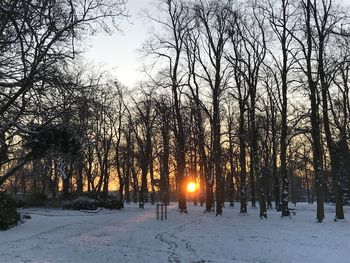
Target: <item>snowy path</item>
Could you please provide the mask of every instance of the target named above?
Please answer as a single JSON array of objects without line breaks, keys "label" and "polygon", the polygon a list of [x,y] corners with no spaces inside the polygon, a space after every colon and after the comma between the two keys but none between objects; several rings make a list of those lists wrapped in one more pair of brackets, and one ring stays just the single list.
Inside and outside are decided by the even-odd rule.
[{"label": "snowy path", "polygon": [[[96,213],[88,213],[73,211],[34,209],[25,209],[24,213],[30,213],[33,218],[25,223],[6,232],[0,232],[0,263],[63,263],[70,262],[85,263],[96,262],[100,263],[115,262],[204,262],[301,262],[350,263],[350,224],[348,220],[341,222],[333,222],[334,207],[326,206],[326,222],[321,224],[315,224],[315,205],[300,204],[296,208],[297,214],[291,218],[280,218],[280,214],[274,211],[269,211],[269,220],[262,220],[257,217],[259,209],[249,209],[249,215],[245,216],[240,215],[238,207],[225,209],[223,216],[217,217],[213,214],[202,214],[203,207],[195,207],[189,204],[189,214],[179,215],[174,204],[169,208],[168,221],[156,221],[155,216],[155,207],[147,204],[144,211],[133,205],[128,206],[122,211],[115,211],[103,210]],[[346,207],[346,217],[350,217],[350,207]]]}]

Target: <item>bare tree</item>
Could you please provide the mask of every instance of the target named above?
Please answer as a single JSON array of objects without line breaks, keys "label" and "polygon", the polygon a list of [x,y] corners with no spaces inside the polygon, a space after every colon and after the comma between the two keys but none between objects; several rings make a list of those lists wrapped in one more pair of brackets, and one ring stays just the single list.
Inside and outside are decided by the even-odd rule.
[{"label": "bare tree", "polygon": [[[1,1],[0,9],[4,17],[1,22],[1,60],[0,64],[2,73],[0,81],[1,90],[0,95],[1,104],[0,108],[1,126],[8,122],[7,131],[20,121],[20,117],[34,93],[44,92],[43,87],[52,86],[58,87],[57,82],[62,82],[62,73],[60,69],[64,68],[77,54],[76,42],[85,36],[88,28],[92,31],[100,29],[110,31],[117,26],[116,19],[125,15],[125,0],[111,2],[98,0],[80,1],[58,1],[48,0],[44,1]],[[26,159],[24,155],[22,159],[13,166],[12,172],[4,174],[0,180],[0,185],[14,172],[26,163]],[[65,88],[70,85],[60,85]],[[19,125],[25,126],[25,122]]]},{"label": "bare tree", "polygon": [[180,211],[187,213],[186,196],[186,186],[185,169],[186,159],[185,157],[186,151],[185,147],[186,143],[186,138],[182,113],[181,96],[181,89],[183,85],[183,77],[181,71],[181,59],[184,47],[185,36],[187,32],[187,27],[190,21],[188,8],[182,0],[162,0],[159,7],[164,18],[155,18],[149,15],[148,17],[163,28],[163,33],[153,34],[153,38],[146,44],[144,48],[147,54],[152,55],[158,58],[164,59],[167,66],[161,69],[159,76],[159,80],[152,78],[156,85],[165,88],[170,88],[172,93],[173,103],[174,106],[173,111],[175,121],[174,126],[174,132],[176,143],[176,152],[177,174],[179,205]]},{"label": "bare tree", "polygon": [[302,31],[305,36],[305,40],[295,35],[294,33],[295,38],[298,42],[301,49],[302,56],[305,62],[305,67],[299,62],[301,70],[302,70],[307,78],[308,89],[310,93],[309,95],[311,106],[311,132],[313,143],[313,160],[315,179],[315,184],[317,200],[317,222],[322,222],[324,218],[324,184],[323,161],[323,157],[321,141],[320,112],[319,114],[319,91],[317,85],[317,75],[316,77],[313,70],[314,48],[314,31],[312,26],[313,4],[311,0],[304,1],[301,1],[303,16],[303,22]]},{"label": "bare tree", "polygon": [[[227,85],[227,73],[228,67],[224,63],[224,53],[226,44],[229,38],[229,22],[232,18],[233,14],[232,9],[232,0],[223,2],[215,1],[201,1],[194,5],[195,18],[198,24],[198,30],[200,30],[202,46],[200,48],[201,52],[197,54],[197,60],[203,72],[198,77],[208,85],[211,91],[212,107],[212,114],[211,121],[213,141],[213,160],[216,188],[216,215],[221,215],[224,198],[224,186],[221,159],[222,152],[221,143],[221,102],[223,94]],[[207,58],[202,55],[207,53]]]},{"label": "bare tree", "polygon": [[293,33],[295,31],[297,19],[296,12],[297,5],[294,1],[286,0],[282,0],[275,4],[270,1],[266,1],[265,6],[263,8],[277,39],[281,53],[281,57],[274,56],[274,51],[271,50],[270,53],[278,72],[275,76],[276,85],[279,90],[279,99],[281,111],[281,127],[280,150],[280,172],[282,183],[282,216],[289,216],[290,214],[288,207],[288,197],[289,185],[287,173],[287,145],[288,127],[287,123],[288,103],[288,91],[292,83],[288,78],[288,76],[294,63],[294,56],[292,55]]},{"label": "bare tree", "polygon": [[[252,206],[255,207],[255,177],[258,177],[260,210],[261,210],[260,217],[266,217],[266,210],[265,195],[263,189],[263,180],[262,173],[259,172],[259,163],[256,118],[256,108],[257,92],[259,77],[259,72],[266,55],[266,49],[265,30],[264,19],[259,19],[258,9],[253,5],[251,14],[252,18],[248,18],[241,13],[235,23],[231,25],[231,39],[234,46],[234,56],[228,54],[228,58],[234,66],[234,71],[237,71],[236,76],[236,86],[246,85],[249,97],[245,99],[243,93],[239,94],[240,98],[240,110],[243,114],[240,118],[244,118],[245,107],[248,107],[249,119],[249,130],[250,136],[249,140],[250,148],[250,177],[252,200]],[[242,146],[242,153],[244,150]]]}]

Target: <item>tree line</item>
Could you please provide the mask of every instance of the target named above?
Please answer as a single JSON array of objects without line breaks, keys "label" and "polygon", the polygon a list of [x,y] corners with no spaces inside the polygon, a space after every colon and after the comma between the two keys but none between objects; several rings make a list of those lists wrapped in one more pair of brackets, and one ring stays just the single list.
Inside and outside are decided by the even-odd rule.
[{"label": "tree line", "polygon": [[289,202],[305,196],[309,202],[317,201],[317,223],[324,220],[324,201],[334,200],[336,207],[336,219],[344,219],[343,204],[349,196],[350,181],[349,124],[350,105],[349,100],[349,9],[331,0],[256,0],[252,1],[182,0],[159,0],[155,12],[145,12],[145,16],[155,27],[141,48],[144,60],[145,79],[132,89],[124,86],[97,67],[86,66],[79,59],[80,45],[86,35],[100,29],[108,32],[117,27],[117,19],[126,15],[124,1],[48,1],[5,1],[0,7],[2,15],[1,26],[1,109],[0,186],[23,192],[30,190],[43,191],[57,197],[60,191],[66,197],[72,192],[92,191],[108,193],[112,184],[117,185],[120,200],[139,202],[141,207],[148,198],[154,203],[157,195],[167,204],[175,192],[181,212],[187,212],[186,184],[190,180],[199,182],[199,201],[209,213],[215,208],[217,216],[222,214],[224,201],[240,201],[240,213],[247,213],[248,200],[255,206],[259,201],[260,217],[267,218],[267,210],[272,207],[272,201],[283,216],[290,216]]}]

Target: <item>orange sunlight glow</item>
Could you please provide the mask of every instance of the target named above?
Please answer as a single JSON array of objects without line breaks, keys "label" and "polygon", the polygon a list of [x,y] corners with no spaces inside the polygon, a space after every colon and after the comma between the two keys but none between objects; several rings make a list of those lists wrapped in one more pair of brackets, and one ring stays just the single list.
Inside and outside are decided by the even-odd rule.
[{"label": "orange sunlight glow", "polygon": [[189,182],[187,185],[187,192],[191,192],[192,193],[196,191],[197,187],[195,183],[193,182]]}]

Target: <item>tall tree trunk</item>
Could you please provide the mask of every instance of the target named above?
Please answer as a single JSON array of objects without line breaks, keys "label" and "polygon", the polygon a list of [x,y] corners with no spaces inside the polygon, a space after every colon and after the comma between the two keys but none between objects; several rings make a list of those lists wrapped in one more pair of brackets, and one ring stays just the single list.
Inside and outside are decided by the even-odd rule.
[{"label": "tall tree trunk", "polygon": [[287,85],[286,75],[282,73],[282,86],[284,86],[282,89],[283,96],[282,113],[282,126],[281,130],[280,149],[280,163],[281,161],[280,171],[282,182],[282,217],[291,215],[288,207],[289,195],[289,184],[287,172],[287,161],[286,157],[287,153],[287,90],[286,83]]},{"label": "tall tree trunk", "polygon": [[122,180],[122,183],[119,183],[119,199],[122,203],[124,200],[124,185],[125,185]]},{"label": "tall tree trunk", "polygon": [[333,185],[334,196],[336,208],[336,212],[335,219],[344,219],[343,200],[341,183],[340,182],[339,173],[336,171],[341,167],[337,167],[336,161],[337,155],[336,151],[335,144],[332,138],[328,114],[327,89],[323,74],[323,72],[320,76],[322,88],[323,115],[323,122],[326,136],[327,146],[329,151],[329,155],[331,164],[332,186]]},{"label": "tall tree trunk", "polygon": [[133,143],[131,139],[131,130],[130,128],[127,132],[126,137],[126,144],[127,142],[126,148],[126,152],[125,159],[126,165],[125,184],[125,199],[126,203],[130,204],[130,182],[132,174],[133,159],[132,152],[132,143]]},{"label": "tall tree trunk", "polygon": [[163,146],[162,163],[161,184],[161,188],[160,186],[161,192],[161,199],[164,204],[168,205],[169,203],[169,157],[170,153],[169,142],[169,128],[168,124],[167,115],[163,113],[162,128],[162,136]]},{"label": "tall tree trunk", "polygon": [[132,166],[132,170],[133,184],[133,200],[134,204],[136,204],[138,200],[139,185],[138,184],[137,174],[136,170],[134,166]]},{"label": "tall tree trunk", "polygon": [[131,169],[127,170],[127,172],[125,180],[125,200],[128,205],[130,202],[130,170]]},{"label": "tall tree trunk", "polygon": [[[204,202],[204,198],[205,199],[206,205],[206,211],[209,212],[211,211],[213,205],[212,200],[212,188],[209,181],[209,176],[210,178],[209,172],[207,156],[205,150],[205,140],[203,124],[203,120],[200,106],[198,100],[199,102],[198,87],[197,89],[196,107],[197,115],[197,122],[198,142],[198,146],[200,162],[200,181],[201,185],[200,190],[202,194],[201,195],[201,206]],[[205,191],[205,193],[202,192]]]},{"label": "tall tree trunk", "polygon": [[154,205],[155,203],[155,194],[154,177],[154,173],[153,156],[153,150],[151,150],[150,157],[149,169],[150,173],[151,185],[151,204]]},{"label": "tall tree trunk", "polygon": [[239,159],[239,165],[241,170],[240,173],[240,213],[244,213],[243,214],[247,213],[247,206],[246,185],[246,149],[245,145],[246,141],[245,126],[245,121],[244,112],[245,114],[244,103],[243,105],[241,101],[240,104],[240,108],[239,129],[239,144],[240,148]]},{"label": "tall tree trunk", "polygon": [[323,164],[322,149],[321,145],[320,130],[319,121],[318,106],[316,94],[316,89],[317,91],[316,85],[312,80],[310,84],[311,94],[310,98],[311,100],[311,121],[312,127],[313,149],[314,176],[315,178],[315,188],[317,200],[317,222],[321,223],[324,218],[324,185]]},{"label": "tall tree trunk", "polygon": [[80,156],[77,161],[77,192],[80,194],[84,193],[83,192],[83,184],[84,186],[83,179],[83,169],[84,163],[83,165],[83,160],[82,156]]},{"label": "tall tree trunk", "polygon": [[307,192],[308,201],[309,205],[311,203],[310,194],[310,187],[308,175],[307,162],[306,150],[306,146],[304,144],[304,169],[305,177]]},{"label": "tall tree trunk", "polygon": [[228,176],[228,195],[229,199],[230,207],[234,207],[234,158],[233,147],[232,128],[233,130],[232,123],[233,125],[232,120],[229,123],[229,132],[228,130],[229,136],[229,158],[230,168]]},{"label": "tall tree trunk", "polygon": [[[318,71],[321,84],[322,92],[322,104],[323,118],[323,122],[326,138],[327,145],[329,153],[331,164],[331,168],[332,182],[335,200],[336,210],[336,214],[335,219],[344,219],[343,203],[342,190],[339,176],[338,175],[336,164],[336,153],[335,144],[332,138],[328,112],[328,85],[326,81],[325,71],[324,66],[324,56],[325,36],[323,31],[318,27],[318,39],[319,41],[318,46],[319,50],[318,63]],[[317,14],[314,10],[314,18],[317,19]],[[324,19],[327,19],[326,14],[325,15]]]},{"label": "tall tree trunk", "polygon": [[145,201],[147,189],[147,180],[148,166],[146,161],[144,160],[143,160],[141,168],[141,187],[139,195],[139,207],[143,209]]},{"label": "tall tree trunk", "polygon": [[[186,194],[186,188],[185,165],[185,142],[186,144],[185,135],[183,121],[181,112],[180,107],[180,102],[178,98],[177,69],[178,68],[174,69],[173,81],[173,85],[172,87],[175,110],[176,130],[175,138],[176,136],[177,150],[176,158],[177,166],[177,174],[178,190],[177,188],[179,199],[179,208],[182,214],[183,212],[187,213]],[[179,55],[178,58],[179,60]]]},{"label": "tall tree trunk", "polygon": [[216,215],[222,215],[222,208],[224,200],[224,188],[222,171],[221,158],[222,151],[221,148],[221,130],[220,115],[219,94],[213,94],[213,125],[212,123],[213,131],[213,159],[215,172],[216,192]]},{"label": "tall tree trunk", "polygon": [[[250,157],[249,155],[250,162],[249,177],[250,181],[251,197],[251,201],[252,207],[256,208],[256,200],[255,191],[256,193],[255,186],[255,175],[256,177],[255,171],[256,173],[255,166],[255,156],[252,144],[254,143],[252,142],[251,141],[250,153],[249,151]],[[250,140],[256,140],[251,138],[255,138],[252,135]]]},{"label": "tall tree trunk", "polygon": [[66,166],[65,171],[65,176],[64,176],[62,181],[63,185],[62,187],[63,193],[63,197],[66,198],[67,198],[71,189],[70,188],[70,183],[72,176],[73,172],[74,168],[73,170],[74,164],[73,166],[73,161],[70,161],[68,165]]},{"label": "tall tree trunk", "polygon": [[312,52],[313,48],[313,44],[311,22],[311,0],[307,0],[305,7],[304,5],[305,10],[306,26],[307,48],[306,59],[306,64],[308,83],[310,92],[311,114],[311,134],[313,142],[313,159],[314,169],[315,185],[315,189],[317,200],[317,222],[321,223],[324,218],[324,185],[323,162],[323,158],[321,142],[320,119],[319,115],[319,111],[318,94],[317,85],[313,79]]},{"label": "tall tree trunk", "polygon": [[262,173],[259,170],[258,142],[258,136],[256,124],[256,115],[255,111],[256,95],[256,88],[252,86],[250,96],[251,101],[250,110],[250,175],[251,187],[252,203],[252,207],[255,207],[255,176],[258,180],[259,192],[258,190],[259,197],[260,217],[268,218],[267,217],[266,200],[265,196],[264,185],[264,181]]}]

